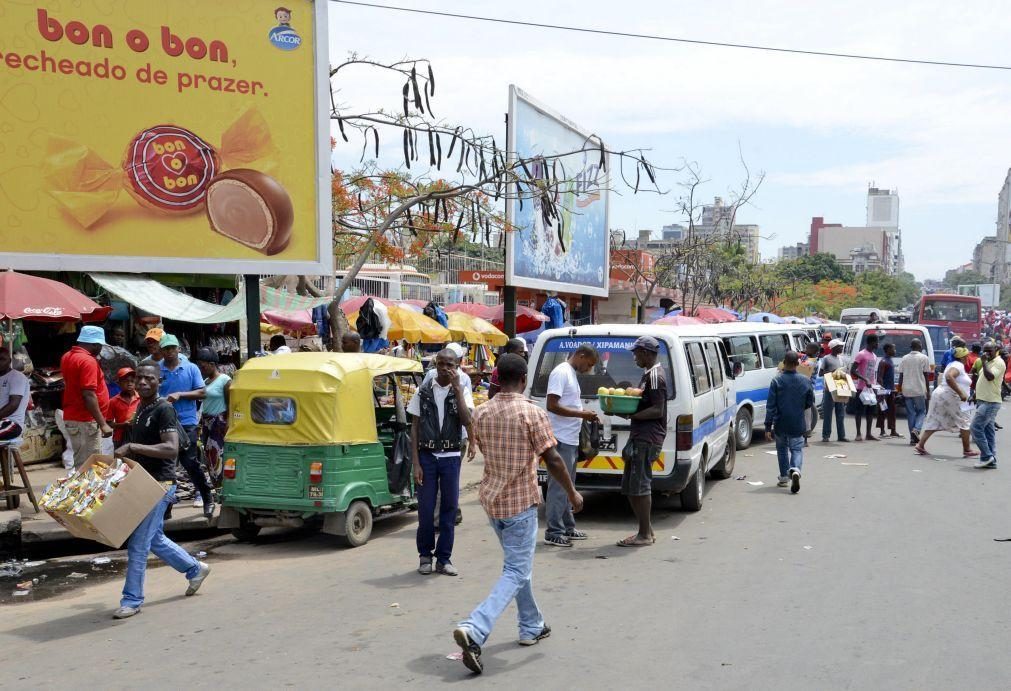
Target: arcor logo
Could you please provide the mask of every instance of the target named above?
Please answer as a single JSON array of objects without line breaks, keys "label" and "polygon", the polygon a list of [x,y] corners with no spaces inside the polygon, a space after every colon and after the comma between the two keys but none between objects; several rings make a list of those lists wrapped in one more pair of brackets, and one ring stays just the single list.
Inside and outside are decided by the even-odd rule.
[{"label": "arcor logo", "polygon": [[278,7],[275,11],[276,26],[270,30],[268,37],[272,45],[279,49],[286,51],[291,51],[296,49],[301,45],[302,39],[300,36],[291,26],[292,11],[284,7]]}]

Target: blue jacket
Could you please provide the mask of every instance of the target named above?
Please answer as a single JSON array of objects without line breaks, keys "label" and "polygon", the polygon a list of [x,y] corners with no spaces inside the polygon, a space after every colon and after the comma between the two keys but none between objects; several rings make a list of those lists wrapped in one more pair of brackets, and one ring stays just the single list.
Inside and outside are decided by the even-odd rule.
[{"label": "blue jacket", "polygon": [[775,377],[770,385],[767,403],[765,425],[766,431],[774,431],[778,435],[784,435],[793,437],[802,436],[808,432],[805,412],[807,408],[814,406],[814,394],[810,379],[801,375],[795,371],[784,370]]}]

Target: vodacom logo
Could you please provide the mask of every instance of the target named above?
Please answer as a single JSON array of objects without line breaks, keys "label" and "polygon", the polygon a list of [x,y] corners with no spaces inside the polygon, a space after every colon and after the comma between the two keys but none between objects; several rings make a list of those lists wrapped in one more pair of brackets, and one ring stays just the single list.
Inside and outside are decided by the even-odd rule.
[{"label": "vodacom logo", "polygon": [[41,308],[27,307],[23,309],[23,314],[39,315],[55,317],[62,316],[64,312],[61,307],[43,307]]}]

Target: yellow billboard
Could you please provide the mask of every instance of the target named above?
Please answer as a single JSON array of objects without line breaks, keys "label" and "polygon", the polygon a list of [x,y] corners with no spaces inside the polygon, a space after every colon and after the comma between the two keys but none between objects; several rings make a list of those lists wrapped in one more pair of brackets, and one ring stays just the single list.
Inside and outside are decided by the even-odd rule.
[{"label": "yellow billboard", "polygon": [[13,0],[3,3],[0,28],[0,268],[54,270],[181,271],[192,273],[328,273],[332,272],[326,0],[82,0]]}]

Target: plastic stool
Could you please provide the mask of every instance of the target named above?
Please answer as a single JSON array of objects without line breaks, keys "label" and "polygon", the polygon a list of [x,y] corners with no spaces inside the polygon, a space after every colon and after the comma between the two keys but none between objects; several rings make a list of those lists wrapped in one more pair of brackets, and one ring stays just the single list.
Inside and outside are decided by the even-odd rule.
[{"label": "plastic stool", "polygon": [[[2,471],[2,485],[0,485],[0,499],[6,499],[7,509],[15,509],[15,497],[21,494],[27,494],[36,512],[39,513],[39,506],[33,490],[29,481],[19,450],[20,443],[5,443],[0,446],[0,471]],[[13,484],[12,471],[15,466],[22,480],[23,486],[17,486]]]}]

